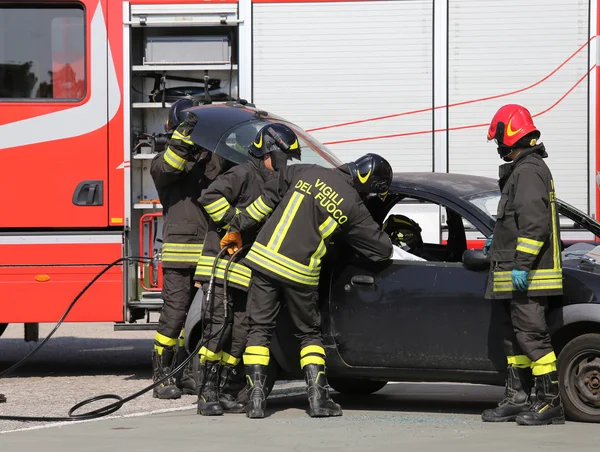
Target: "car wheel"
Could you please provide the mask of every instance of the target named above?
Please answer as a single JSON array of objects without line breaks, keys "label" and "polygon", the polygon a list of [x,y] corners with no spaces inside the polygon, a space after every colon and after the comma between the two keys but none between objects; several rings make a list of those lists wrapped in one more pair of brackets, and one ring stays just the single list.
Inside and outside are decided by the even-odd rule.
[{"label": "car wheel", "polygon": [[364,379],[336,378],[328,378],[330,386],[336,391],[343,394],[371,394],[383,388],[387,383],[387,381],[380,381]]},{"label": "car wheel", "polygon": [[561,351],[558,360],[559,379],[561,386],[561,395],[566,415],[571,420],[585,422],[600,422],[600,334],[584,334],[568,342]]},{"label": "car wheel", "polygon": [[7,328],[8,326],[8,323],[0,323],[0,335],[1,337]]}]

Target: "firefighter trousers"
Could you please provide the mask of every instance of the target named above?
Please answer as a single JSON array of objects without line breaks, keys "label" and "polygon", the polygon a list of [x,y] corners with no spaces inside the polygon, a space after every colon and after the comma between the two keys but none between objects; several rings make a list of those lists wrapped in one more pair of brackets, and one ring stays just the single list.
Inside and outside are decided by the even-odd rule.
[{"label": "firefighter trousers", "polygon": [[509,300],[503,300],[502,319],[502,326],[504,338],[504,349],[507,357],[526,356],[529,361],[535,362],[553,353],[553,349],[546,321],[546,314],[548,303],[547,297],[529,297],[522,295]]},{"label": "firefighter trousers", "polygon": [[299,288],[287,285],[279,281],[253,270],[251,283],[248,294],[248,305],[247,310],[249,331],[247,343],[248,347],[256,346],[269,347],[274,329],[282,298],[286,303],[291,317],[297,331],[295,335],[298,339],[302,348],[313,345],[322,348],[321,327],[321,317],[318,302],[318,289],[314,287]]},{"label": "firefighter trousers", "polygon": [[178,338],[184,325],[186,316],[197,290],[194,284],[194,277],[195,269],[191,268],[171,269],[167,269],[163,268],[163,286],[162,290],[163,306],[160,313],[159,322],[157,333],[170,339],[174,339]]},{"label": "firefighter trousers", "polygon": [[248,329],[246,314],[246,293],[238,289],[228,287],[227,300],[227,324],[223,326],[225,321],[224,288],[222,284],[215,284],[212,296],[212,303],[208,304],[207,298],[208,284],[203,284],[204,295],[203,299],[204,319],[203,341],[209,340],[200,351],[200,354],[214,360],[221,358],[223,362],[236,365],[241,358],[245,347]]}]

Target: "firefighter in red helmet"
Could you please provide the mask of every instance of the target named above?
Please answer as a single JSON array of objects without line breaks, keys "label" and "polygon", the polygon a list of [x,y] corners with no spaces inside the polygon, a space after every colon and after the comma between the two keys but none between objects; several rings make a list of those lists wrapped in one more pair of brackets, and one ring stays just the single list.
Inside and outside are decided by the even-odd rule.
[{"label": "firefighter in red helmet", "polygon": [[538,142],[541,133],[535,126],[528,110],[521,105],[509,104],[500,108],[493,118],[488,133],[488,140],[496,140],[500,157],[508,163],[500,166],[499,181],[501,192],[495,229],[485,253],[491,255],[491,268],[486,297],[503,301],[504,346],[508,364],[505,397],[496,408],[483,411],[482,420],[490,422],[515,421],[522,425],[560,424],[566,422],[560,397],[555,353],[552,346],[545,316],[548,304],[547,296],[562,295],[561,241],[553,177],[544,160],[548,155],[543,144]]}]

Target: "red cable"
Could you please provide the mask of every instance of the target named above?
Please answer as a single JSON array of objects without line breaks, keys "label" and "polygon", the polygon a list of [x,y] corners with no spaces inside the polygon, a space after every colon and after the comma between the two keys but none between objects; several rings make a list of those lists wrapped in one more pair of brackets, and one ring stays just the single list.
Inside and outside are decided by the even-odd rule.
[{"label": "red cable", "polygon": [[348,122],[315,128],[305,130],[310,133],[323,130],[368,122],[387,119],[441,109],[481,102],[483,101],[496,99],[524,92],[537,86],[551,77],[563,67],[588,45],[597,36],[593,36],[585,43],[581,46],[555,69],[543,78],[531,85],[517,90],[501,94],[481,98],[458,102],[452,104],[426,108],[405,112],[365,119]]},{"label": "red cable", "polygon": [[[489,123],[485,123],[481,124],[478,124],[431,130],[418,131],[414,132],[408,132],[388,135],[371,137],[367,137],[329,142],[322,143],[325,145],[332,145],[365,141],[409,136],[448,131],[452,131],[489,126]],[[593,66],[562,96],[548,108],[540,112],[533,115],[534,118],[542,115],[553,109],[555,107],[561,102],[583,81],[596,66]]]}]

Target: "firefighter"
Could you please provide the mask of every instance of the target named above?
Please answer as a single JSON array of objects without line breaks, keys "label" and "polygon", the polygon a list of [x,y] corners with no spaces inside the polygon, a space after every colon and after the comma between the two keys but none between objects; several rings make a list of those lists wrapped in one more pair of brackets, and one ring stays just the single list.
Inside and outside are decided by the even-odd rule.
[{"label": "firefighter", "polygon": [[[171,372],[176,362],[180,363],[187,356],[180,337],[187,313],[196,291],[193,279],[195,267],[201,252],[208,221],[206,214],[197,202],[202,190],[223,171],[225,163],[220,157],[195,145],[189,138],[196,122],[196,116],[187,114],[184,110],[192,106],[191,99],[180,99],[171,106],[166,128],[173,133],[165,150],[157,154],[152,161],[150,171],[163,208],[163,237],[162,252],[163,284],[162,295],[164,303],[160,313],[159,324],[155,337],[153,355],[153,380],[158,381]],[[162,399],[175,399],[181,397],[182,393],[196,394],[196,383],[189,365],[176,381],[170,378],[154,389],[153,396]],[[176,357],[179,336],[179,345]]]},{"label": "firefighter", "polygon": [[[392,181],[392,170],[388,162],[378,155],[368,154],[335,170],[307,164],[291,165],[279,172],[277,179],[266,184],[263,194],[232,220],[228,232],[221,241],[221,246],[233,243],[236,248],[242,245],[241,231],[249,229],[269,216],[244,260],[254,273],[248,294],[248,311],[249,332],[243,358],[251,391],[245,414],[250,418],[264,418],[266,405],[265,386],[270,355],[269,346],[281,300],[286,300],[301,345],[300,364],[305,373],[311,417],[342,416],[342,408],[330,398],[325,369],[325,353],[321,336],[321,320],[318,299],[318,290],[321,262],[334,233],[339,232],[345,237],[349,245],[372,261],[389,260],[394,252],[389,236],[383,232],[371,216],[359,194],[386,193]],[[259,149],[263,142],[254,144]]]},{"label": "firefighter", "polygon": [[[245,403],[236,401],[236,396],[244,386],[244,375],[241,360],[246,340],[247,328],[245,320],[246,308],[246,295],[252,274],[248,267],[240,263],[231,264],[228,273],[228,303],[232,308],[233,323],[224,327],[223,277],[226,259],[218,263],[212,304],[207,309],[203,338],[209,342],[200,350],[200,361],[202,365],[202,383],[198,400],[198,415],[221,415],[224,411],[244,413]],[[289,127],[281,124],[272,124],[262,128],[257,134],[252,126],[253,136],[250,140],[263,144],[259,147],[253,144],[246,148],[249,155],[248,163],[234,167],[216,179],[203,193],[199,201],[211,218],[202,253],[196,270],[195,279],[203,283],[204,295],[203,305],[207,305],[206,296],[207,288],[215,258],[220,250],[220,241],[226,232],[228,224],[239,211],[249,205],[261,195],[265,183],[274,178],[275,171],[285,167],[288,158],[300,159],[301,152],[296,135]],[[257,224],[243,233],[243,242],[248,243],[254,242],[258,228]],[[275,132],[287,145],[282,146],[270,135]]]},{"label": "firefighter", "polygon": [[560,424],[566,422],[560,396],[555,353],[552,346],[545,317],[549,296],[562,295],[561,242],[553,176],[543,159],[548,156],[544,144],[539,143],[540,132],[535,126],[528,110],[520,105],[509,104],[500,108],[492,120],[488,133],[488,140],[496,140],[500,157],[508,163],[500,165],[499,182],[501,193],[493,238],[484,252],[490,255],[492,264],[486,297],[501,300],[504,304],[503,314],[504,346],[508,364],[505,397],[496,408],[484,411],[481,418],[485,421],[515,421],[522,425]]}]

